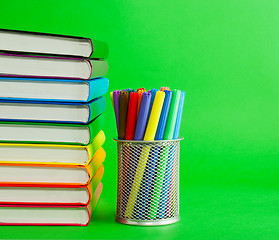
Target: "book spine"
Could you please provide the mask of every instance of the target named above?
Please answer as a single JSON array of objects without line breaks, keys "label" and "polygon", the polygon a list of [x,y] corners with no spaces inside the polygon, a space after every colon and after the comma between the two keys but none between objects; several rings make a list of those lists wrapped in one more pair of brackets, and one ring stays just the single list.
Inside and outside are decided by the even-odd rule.
[{"label": "book spine", "polygon": [[100,196],[102,192],[103,186],[101,182],[100,182],[97,187],[94,193],[90,202],[86,207],[89,215],[89,218],[88,225],[91,219],[91,217],[96,207],[99,200]]},{"label": "book spine", "polygon": [[103,148],[102,147],[98,149],[98,150],[93,157],[90,163],[87,167],[87,170],[90,174],[92,178],[93,176],[100,167],[104,161],[106,156],[106,154]]},{"label": "book spine", "polygon": [[106,108],[106,100],[104,96],[103,96],[99,98],[95,100],[94,100],[88,104],[88,106],[89,114],[87,123],[91,122],[92,120],[104,112]]},{"label": "book spine", "polygon": [[104,161],[106,155],[102,147],[95,153],[95,154],[89,164],[83,168],[86,170],[86,171],[88,175],[88,182],[84,185],[88,185],[90,183],[91,179],[95,177],[94,175],[95,175],[97,171]]},{"label": "book spine", "polygon": [[94,39],[90,39],[92,48],[92,53],[90,55],[91,58],[93,58],[106,59],[108,56],[109,51],[108,50],[108,44],[105,42],[99,41]]},{"label": "book spine", "polygon": [[100,167],[99,167],[94,175],[94,178],[93,176],[94,181],[92,185],[94,190],[95,189],[96,189],[98,185],[101,181],[103,177],[104,173],[104,167],[102,163]]},{"label": "book spine", "polygon": [[89,92],[87,101],[90,101],[101,96],[102,96],[107,93],[109,86],[109,80],[106,78],[96,78],[96,79],[88,81],[89,87]]},{"label": "book spine", "polygon": [[89,132],[90,137],[89,142],[88,142],[84,145],[87,145],[91,143],[96,135],[98,134],[101,129],[102,131],[102,129],[104,125],[104,115],[102,114],[100,115],[94,119],[95,120],[91,122],[91,123],[87,125]]},{"label": "book spine", "polygon": [[85,146],[88,153],[88,161],[86,165],[88,165],[91,160],[98,149],[104,144],[105,140],[105,135],[103,131],[101,130],[96,136],[93,140],[92,143],[86,146]]},{"label": "book spine", "polygon": [[92,60],[86,60],[84,61],[89,61],[91,65],[91,74],[89,78],[91,79],[93,78],[97,78],[102,77],[106,75],[108,71],[108,64],[106,60],[97,60],[90,59]]}]

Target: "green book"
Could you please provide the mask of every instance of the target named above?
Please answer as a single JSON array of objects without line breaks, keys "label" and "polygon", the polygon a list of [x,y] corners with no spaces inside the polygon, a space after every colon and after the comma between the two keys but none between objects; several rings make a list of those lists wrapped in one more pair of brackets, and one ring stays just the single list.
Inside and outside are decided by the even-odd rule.
[{"label": "green book", "polygon": [[4,29],[0,29],[0,51],[7,52],[18,52],[27,54],[38,55],[55,55],[76,57],[87,58],[97,58],[104,59],[108,57],[108,47],[107,43],[97,40],[89,38],[73,36],[35,32],[14,30]]},{"label": "green book", "polygon": [[75,124],[61,124],[41,123],[19,122],[0,122],[0,142],[17,143],[36,143],[59,144],[67,144],[86,145],[90,144],[99,131],[103,129],[104,119],[103,113],[96,118],[89,124],[85,125]]}]

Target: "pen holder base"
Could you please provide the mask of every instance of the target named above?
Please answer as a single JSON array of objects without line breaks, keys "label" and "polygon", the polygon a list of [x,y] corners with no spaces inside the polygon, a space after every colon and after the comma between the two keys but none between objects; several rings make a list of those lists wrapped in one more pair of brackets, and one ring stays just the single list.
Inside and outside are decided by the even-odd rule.
[{"label": "pen holder base", "polygon": [[180,219],[180,217],[176,217],[167,219],[157,220],[150,220],[142,221],[138,220],[138,221],[133,220],[129,220],[122,218],[116,217],[116,221],[123,224],[139,226],[156,226],[167,225],[175,223],[179,221]]},{"label": "pen holder base", "polygon": [[183,139],[154,141],[127,141],[114,139],[117,143],[118,169],[117,207],[117,212],[116,221],[126,224],[135,225],[144,225],[149,226],[170,224],[179,221],[179,159],[180,141]]}]

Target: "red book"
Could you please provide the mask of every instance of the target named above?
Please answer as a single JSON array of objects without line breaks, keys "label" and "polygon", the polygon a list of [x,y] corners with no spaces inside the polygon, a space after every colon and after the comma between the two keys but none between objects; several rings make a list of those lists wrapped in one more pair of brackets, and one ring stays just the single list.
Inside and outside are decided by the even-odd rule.
[{"label": "red book", "polygon": [[128,106],[128,110],[126,127],[125,140],[133,140],[134,138],[135,129],[136,125],[137,117],[137,111],[138,93],[136,92],[131,92],[130,94]]},{"label": "red book", "polygon": [[79,226],[85,226],[89,224],[91,216],[95,209],[100,196],[102,191],[102,182],[98,186],[92,195],[91,201],[88,205],[84,206],[79,205],[75,206],[65,206],[55,205],[53,206],[28,204],[24,205],[0,205],[0,225],[49,225],[51,226],[56,225]]}]

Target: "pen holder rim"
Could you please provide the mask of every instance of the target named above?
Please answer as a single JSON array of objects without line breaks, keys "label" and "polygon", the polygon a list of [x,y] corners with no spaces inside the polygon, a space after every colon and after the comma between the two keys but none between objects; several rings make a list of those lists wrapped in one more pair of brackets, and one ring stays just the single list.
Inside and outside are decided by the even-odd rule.
[{"label": "pen holder rim", "polygon": [[173,142],[180,141],[184,140],[184,137],[181,137],[177,139],[163,140],[157,140],[149,141],[139,140],[141,141],[137,140],[126,140],[115,138],[113,138],[114,141],[119,142],[123,142],[138,143],[154,143],[158,142],[156,143],[163,142]]}]

